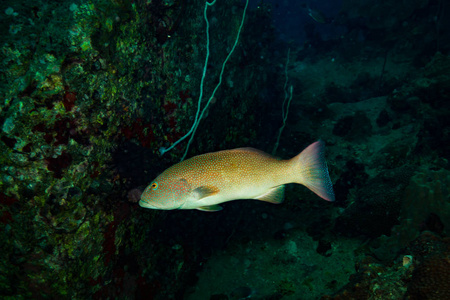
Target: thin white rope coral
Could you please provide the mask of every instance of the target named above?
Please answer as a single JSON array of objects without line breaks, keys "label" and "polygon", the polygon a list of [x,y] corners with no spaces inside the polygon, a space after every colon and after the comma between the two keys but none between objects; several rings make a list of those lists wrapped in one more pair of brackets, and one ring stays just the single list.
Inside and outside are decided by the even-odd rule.
[{"label": "thin white rope coral", "polygon": [[202,118],[208,107],[215,95],[215,94],[222,83],[222,79],[225,67],[227,63],[235,49],[238,43],[245,19],[246,12],[248,5],[248,0],[246,2],[238,32],[233,46],[223,63],[221,71],[219,77],[219,81],[212,93],[203,109],[201,108],[201,104],[203,96],[204,90],[204,83],[206,75],[206,72],[210,54],[210,46],[209,21],[207,15],[207,10],[209,6],[213,6],[216,2],[216,0],[210,2],[206,1],[204,11],[204,17],[206,24],[206,35],[207,33],[206,52],[207,50],[200,86],[200,92],[198,102],[197,110],[194,122],[190,130],[182,137],[175,142],[168,148],[162,147],[159,150],[161,156],[172,149],[185,139],[190,136],[190,138],[186,147],[185,152],[181,160],[182,161],[184,160],[188,152],[190,145],[191,144],[198,126]]}]

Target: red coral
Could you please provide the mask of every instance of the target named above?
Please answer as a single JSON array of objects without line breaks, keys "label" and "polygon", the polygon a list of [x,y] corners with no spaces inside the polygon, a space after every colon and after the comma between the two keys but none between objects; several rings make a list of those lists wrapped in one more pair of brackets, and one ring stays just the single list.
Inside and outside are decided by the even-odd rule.
[{"label": "red coral", "polygon": [[130,206],[126,203],[121,203],[121,205],[117,206],[114,212],[114,221],[108,224],[107,228],[103,234],[104,236],[103,247],[103,251],[105,254],[105,261],[104,259],[105,266],[109,264],[114,256],[116,251],[116,247],[115,243],[117,226],[125,219],[129,217],[130,213]]},{"label": "red coral", "polygon": [[171,129],[175,129],[177,123],[174,117],[170,117],[169,120],[169,126]]},{"label": "red coral", "polygon": [[10,206],[17,202],[18,200],[12,197],[10,197],[2,193],[0,193],[0,204],[8,206]]},{"label": "red coral", "polygon": [[11,213],[8,211],[3,211],[2,215],[0,217],[0,222],[4,224],[8,224],[9,223],[13,220],[12,217]]},{"label": "red coral", "polygon": [[102,281],[103,283],[103,279],[100,275],[98,278],[97,276],[97,279],[92,278],[94,277],[89,277],[89,282],[87,283],[91,286],[95,286],[101,283]]},{"label": "red coral", "polygon": [[179,96],[181,101],[183,104],[186,103],[187,99],[191,98],[190,91],[191,90],[188,89],[184,90],[183,92],[183,90],[179,92]]},{"label": "red coral", "polygon": [[97,178],[100,174],[100,172],[96,170],[94,171],[93,172],[90,176],[90,178]]},{"label": "red coral", "polygon": [[41,132],[45,133],[44,135],[44,139],[47,144],[53,144],[55,146],[68,144],[71,138],[78,143],[84,145],[89,145],[90,142],[88,137],[86,136],[87,130],[80,132],[76,120],[66,117],[62,119],[60,115],[56,115],[57,120],[52,127],[48,128],[44,123],[40,123],[34,126],[33,131]]},{"label": "red coral", "polygon": [[66,110],[67,111],[71,111],[75,105],[76,97],[76,93],[67,91],[67,87],[66,89],[66,92],[63,97],[63,104]]},{"label": "red coral", "polygon": [[115,254],[116,249],[115,240],[115,234],[117,221],[112,221],[114,222],[109,223],[107,227],[107,228],[103,234],[104,235],[103,248],[103,252],[105,253],[104,260],[104,265],[106,266],[108,265]]},{"label": "red coral", "polygon": [[448,299],[450,292],[450,252],[448,257],[439,255],[426,259],[414,272],[405,299],[417,300],[426,299]]},{"label": "red coral", "polygon": [[65,144],[63,145],[68,144],[69,140],[70,132],[69,130],[70,126],[70,120],[69,118],[65,118],[55,122],[53,129],[57,134],[56,135],[54,144],[55,146]]},{"label": "red coral", "polygon": [[135,138],[137,138],[143,147],[150,148],[152,144],[155,140],[155,137],[151,123],[144,123],[142,119],[138,118],[131,126],[126,127],[122,129],[122,133],[125,137],[125,138],[129,140]]},{"label": "red coral", "polygon": [[414,271],[404,299],[447,299],[450,294],[450,238],[442,238],[438,235],[431,232],[425,231],[417,239],[412,242],[408,248],[410,253],[412,253],[415,259],[420,262]]},{"label": "red coral", "polygon": [[36,125],[35,125],[32,130],[35,131],[42,132],[46,132],[46,127],[44,123],[40,123]]},{"label": "red coral", "polygon": [[167,103],[163,105],[163,108],[165,112],[167,115],[171,115],[177,108],[177,105],[175,103],[171,102],[167,102]]},{"label": "red coral", "polygon": [[91,166],[92,166],[93,171],[90,175],[90,178],[95,178],[99,176],[100,175],[100,171],[98,170],[99,164],[100,163],[96,161],[94,162],[93,162]]}]

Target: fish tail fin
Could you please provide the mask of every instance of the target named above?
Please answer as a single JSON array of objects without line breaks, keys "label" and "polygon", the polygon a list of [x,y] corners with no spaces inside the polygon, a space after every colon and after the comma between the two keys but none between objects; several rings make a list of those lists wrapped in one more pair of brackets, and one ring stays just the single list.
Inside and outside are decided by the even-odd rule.
[{"label": "fish tail fin", "polygon": [[294,163],[294,170],[296,178],[295,178],[294,182],[304,185],[320,197],[328,201],[335,201],[335,196],[333,190],[332,183],[329,175],[326,161],[324,153],[325,151],[325,143],[320,140],[310,145],[299,154],[292,159]]}]

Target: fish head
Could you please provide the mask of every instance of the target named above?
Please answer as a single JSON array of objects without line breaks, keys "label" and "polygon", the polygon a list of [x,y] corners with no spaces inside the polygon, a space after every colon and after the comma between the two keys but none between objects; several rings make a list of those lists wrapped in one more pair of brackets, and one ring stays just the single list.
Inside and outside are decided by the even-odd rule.
[{"label": "fish head", "polygon": [[142,194],[139,203],[141,207],[153,209],[166,210],[180,209],[189,199],[192,193],[190,186],[186,180],[182,178],[168,178],[163,176],[159,176],[153,181],[147,187]]}]

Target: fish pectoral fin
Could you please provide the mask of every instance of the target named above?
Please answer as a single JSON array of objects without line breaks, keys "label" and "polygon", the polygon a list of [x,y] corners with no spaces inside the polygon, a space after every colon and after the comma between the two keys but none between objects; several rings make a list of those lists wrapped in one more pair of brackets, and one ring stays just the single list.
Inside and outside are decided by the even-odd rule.
[{"label": "fish pectoral fin", "polygon": [[197,210],[211,212],[219,211],[222,210],[222,207],[218,205],[212,205],[210,206],[205,206],[197,208]]},{"label": "fish pectoral fin", "polygon": [[284,191],[285,185],[281,185],[270,189],[265,193],[255,198],[255,199],[271,203],[276,204],[282,203],[284,199]]},{"label": "fish pectoral fin", "polygon": [[217,194],[219,191],[219,189],[213,186],[200,186],[193,190],[197,197],[195,198],[200,199]]}]

